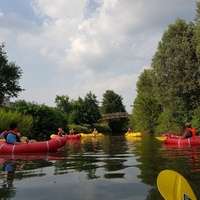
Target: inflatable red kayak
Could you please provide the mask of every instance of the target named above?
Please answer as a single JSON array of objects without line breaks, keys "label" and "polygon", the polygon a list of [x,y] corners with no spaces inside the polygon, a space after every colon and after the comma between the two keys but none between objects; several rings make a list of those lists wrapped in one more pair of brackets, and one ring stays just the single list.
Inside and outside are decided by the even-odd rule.
[{"label": "inflatable red kayak", "polygon": [[186,138],[182,139],[176,138],[174,137],[165,139],[164,142],[166,144],[170,144],[182,146],[188,145],[186,146],[200,145],[200,138],[199,136],[195,136],[195,137]]},{"label": "inflatable red kayak", "polygon": [[34,143],[22,144],[12,145],[14,144],[9,144],[5,142],[0,142],[0,153],[13,153],[11,154],[18,153],[27,153],[44,152],[53,151],[65,145],[66,143],[66,139],[62,138],[57,138],[47,141],[43,141]]}]

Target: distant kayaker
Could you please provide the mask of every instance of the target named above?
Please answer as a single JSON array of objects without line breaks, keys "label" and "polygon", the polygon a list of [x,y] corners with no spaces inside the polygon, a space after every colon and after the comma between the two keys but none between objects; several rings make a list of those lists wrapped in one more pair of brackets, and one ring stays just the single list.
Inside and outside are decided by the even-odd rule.
[{"label": "distant kayaker", "polygon": [[128,128],[127,133],[133,133],[133,130],[130,128]]},{"label": "distant kayaker", "polygon": [[5,134],[6,134],[8,130],[3,131],[0,135],[0,138],[5,138]]},{"label": "distant kayaker", "polygon": [[97,135],[98,133],[97,129],[95,128],[94,127],[92,134]]},{"label": "distant kayaker", "polygon": [[61,138],[64,134],[65,135],[67,134],[64,132],[62,127],[59,127],[58,129],[58,133],[57,133]]},{"label": "distant kayaker", "polygon": [[71,135],[75,135],[75,130],[76,129],[72,128],[69,133]]},{"label": "distant kayaker", "polygon": [[194,127],[193,129],[191,125],[188,121],[185,125],[185,130],[182,136],[179,136],[180,139],[193,137],[196,136],[196,130]]},{"label": "distant kayaker", "polygon": [[38,141],[34,140],[28,140],[26,141],[19,132],[17,126],[17,124],[13,123],[10,124],[10,129],[5,135],[5,139],[8,144],[19,144],[30,143],[34,143]]}]

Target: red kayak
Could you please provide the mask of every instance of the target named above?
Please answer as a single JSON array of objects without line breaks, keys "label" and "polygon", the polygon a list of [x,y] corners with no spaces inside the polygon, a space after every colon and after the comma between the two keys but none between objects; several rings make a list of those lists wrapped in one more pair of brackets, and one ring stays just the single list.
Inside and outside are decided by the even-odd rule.
[{"label": "red kayak", "polygon": [[199,136],[195,136],[195,137],[186,138],[182,139],[180,139],[176,137],[171,137],[170,139],[170,137],[164,140],[164,143],[167,144],[177,145],[181,146],[185,146],[188,145],[186,146],[200,145],[200,138]]},{"label": "red kayak", "polygon": [[43,141],[34,143],[20,144],[15,145],[11,144],[9,144],[6,142],[0,142],[0,153],[12,153],[10,154],[19,153],[27,153],[44,152],[53,151],[65,145],[66,143],[66,139],[62,138],[57,138],[47,141]]}]

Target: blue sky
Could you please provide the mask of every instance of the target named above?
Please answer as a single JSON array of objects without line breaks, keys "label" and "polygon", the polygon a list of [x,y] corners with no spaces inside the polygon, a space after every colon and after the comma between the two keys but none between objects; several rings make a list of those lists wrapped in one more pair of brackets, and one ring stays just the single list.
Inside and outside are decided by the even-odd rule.
[{"label": "blue sky", "polygon": [[133,102],[136,96],[136,84],[139,76],[143,70],[150,67],[152,58],[156,51],[158,43],[169,24],[173,24],[177,18],[183,19],[188,22],[194,19],[196,12],[196,0],[154,0],[150,1],[144,0],[59,0],[0,0],[0,43],[5,43],[5,48],[9,61],[13,61],[22,69],[23,73],[20,83],[21,87],[25,89],[17,98],[11,100],[23,99],[27,101],[50,106],[55,106],[55,99],[56,95],[66,95],[75,100],[79,97],[84,98],[86,94],[90,91],[96,95],[98,100],[101,102],[103,93],[107,90],[112,90],[123,97],[123,102],[128,112],[131,112]]}]

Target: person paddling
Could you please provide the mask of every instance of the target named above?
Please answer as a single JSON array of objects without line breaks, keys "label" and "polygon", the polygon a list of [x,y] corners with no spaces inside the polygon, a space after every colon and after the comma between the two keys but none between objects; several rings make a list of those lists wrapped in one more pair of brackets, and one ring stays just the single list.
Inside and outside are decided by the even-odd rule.
[{"label": "person paddling", "polygon": [[66,135],[66,133],[64,132],[62,127],[59,127],[58,130],[58,134],[57,132],[58,136],[63,137],[61,136]]},{"label": "person paddling", "polygon": [[92,134],[97,135],[98,133],[97,129],[95,128],[94,127]]},{"label": "person paddling", "polygon": [[196,130],[194,127],[193,129],[191,125],[188,121],[185,125],[185,130],[182,136],[177,137],[181,139],[188,138],[196,136]]},{"label": "person paddling", "polygon": [[75,130],[76,129],[72,128],[69,133],[69,135],[75,135]]},{"label": "person paddling", "polygon": [[30,143],[34,143],[38,141],[34,140],[27,140],[27,141],[23,139],[22,135],[18,132],[17,124],[13,123],[11,123],[10,126],[10,130],[6,132],[5,137],[6,142],[9,144],[21,144]]},{"label": "person paddling", "polygon": [[133,130],[130,128],[128,128],[127,133],[133,133]]}]

